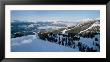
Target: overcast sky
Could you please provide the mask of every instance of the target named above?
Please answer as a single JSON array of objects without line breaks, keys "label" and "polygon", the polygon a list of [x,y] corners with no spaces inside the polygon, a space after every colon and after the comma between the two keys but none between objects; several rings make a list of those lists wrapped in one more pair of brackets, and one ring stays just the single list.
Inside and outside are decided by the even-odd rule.
[{"label": "overcast sky", "polygon": [[78,22],[85,19],[92,18],[90,19],[100,18],[100,11],[98,10],[12,10],[11,13],[11,21],[16,20],[30,22],[32,22],[45,21],[43,22],[48,21],[67,21],[74,22]]}]

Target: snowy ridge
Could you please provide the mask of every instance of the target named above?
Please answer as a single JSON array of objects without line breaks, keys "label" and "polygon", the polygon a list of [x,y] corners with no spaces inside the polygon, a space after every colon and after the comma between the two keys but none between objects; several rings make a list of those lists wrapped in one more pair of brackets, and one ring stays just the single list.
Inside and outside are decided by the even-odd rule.
[{"label": "snowy ridge", "polygon": [[[99,26],[100,26],[100,24],[97,20],[94,24],[93,22],[93,25],[92,25],[88,28],[84,30],[79,32],[78,34],[79,34],[88,30],[92,28],[92,27]],[[75,26],[76,27],[69,29],[67,28],[61,32],[64,34],[66,31],[79,27],[83,25],[82,24],[90,22],[88,21],[87,21],[82,23],[81,22]]]},{"label": "snowy ridge", "polygon": [[77,34],[79,34],[88,30],[92,28],[92,27],[99,26],[101,25],[97,22],[96,21],[93,25],[86,29],[82,31],[79,31],[81,32]]},{"label": "snowy ridge", "polygon": [[[85,21],[83,22],[78,23],[75,27],[70,29],[66,28],[66,29],[62,31],[63,34],[67,31],[78,27],[83,26],[81,25],[90,21]],[[85,31],[89,29],[91,28],[89,28],[85,30],[83,31]],[[82,30],[80,33],[83,32]],[[95,24],[94,25],[95,27]],[[91,27],[92,29],[92,26]]]}]

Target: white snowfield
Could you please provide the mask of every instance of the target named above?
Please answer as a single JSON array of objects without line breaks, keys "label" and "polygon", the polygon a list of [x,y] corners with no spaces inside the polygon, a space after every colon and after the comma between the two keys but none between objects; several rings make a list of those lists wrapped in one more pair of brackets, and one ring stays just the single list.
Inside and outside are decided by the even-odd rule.
[{"label": "white snowfield", "polygon": [[[79,52],[79,50],[78,46],[75,46],[77,47],[73,49],[73,48],[68,47],[64,46],[54,43],[47,41],[42,40],[37,38],[36,35],[29,35],[27,36],[20,37],[14,38],[12,38],[11,43],[11,51],[14,52]],[[85,38],[81,37],[79,41],[75,41],[76,45],[77,45],[77,42],[81,42],[86,45],[90,47],[92,47],[98,50],[99,50],[95,45],[94,47],[93,42],[95,42],[99,44],[100,42],[100,38],[99,40],[100,36],[98,35],[96,35],[95,38],[91,39],[92,38]],[[98,38],[99,41],[94,41],[96,37],[97,38]]]},{"label": "white snowfield", "polygon": [[77,48],[73,49],[69,47],[64,46],[53,43],[47,41],[41,40],[37,38],[36,39],[36,35],[29,35],[27,36],[20,37],[14,38],[12,38],[11,43],[11,51],[14,52],[68,52],[75,51],[79,51],[79,49]]}]

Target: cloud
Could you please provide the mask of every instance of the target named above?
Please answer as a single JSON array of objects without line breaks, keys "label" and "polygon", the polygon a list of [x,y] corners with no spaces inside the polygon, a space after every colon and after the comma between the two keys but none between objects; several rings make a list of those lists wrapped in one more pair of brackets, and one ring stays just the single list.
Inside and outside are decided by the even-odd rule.
[{"label": "cloud", "polygon": [[58,21],[65,21],[74,22],[78,22],[85,19],[89,19],[87,18],[91,19],[100,18],[98,17],[92,17],[78,16],[74,16],[76,17],[70,16],[59,16],[61,17],[55,16],[27,16],[21,17],[23,16],[17,16],[19,17],[15,17],[11,20],[17,20],[27,22],[37,22],[41,21],[44,22],[49,21],[47,22]]}]

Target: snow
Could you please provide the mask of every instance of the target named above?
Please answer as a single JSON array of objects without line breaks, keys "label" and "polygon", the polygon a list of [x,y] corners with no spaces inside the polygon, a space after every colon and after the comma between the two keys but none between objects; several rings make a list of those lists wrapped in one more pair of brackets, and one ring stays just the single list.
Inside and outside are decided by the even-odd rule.
[{"label": "snow", "polygon": [[30,24],[29,26],[28,24],[28,28],[34,27],[34,24]]},{"label": "snow", "polygon": [[69,47],[67,47],[53,43],[46,41],[41,40],[37,38],[36,39],[36,35],[29,35],[27,36],[26,36],[14,38],[11,39],[11,51],[14,52],[67,52],[76,51],[80,50],[77,48],[73,49]]},{"label": "snow", "polygon": [[62,31],[62,34],[64,34],[67,30],[66,29]]},{"label": "snow", "polygon": [[93,25],[86,29],[82,31],[79,31],[81,32],[77,34],[79,34],[88,30],[92,28],[92,27],[99,26],[101,25],[97,22],[96,21]]},{"label": "snow", "polygon": [[[83,42],[81,43],[84,44],[88,46],[89,48],[94,47],[92,48],[99,50],[97,51],[101,50],[96,46],[93,44],[93,42],[99,44],[100,46],[100,35],[98,34],[99,35],[95,35],[95,37],[91,39],[92,38],[86,38],[80,37],[80,38],[79,42]],[[98,38],[98,41],[95,41],[95,38]]]},{"label": "snow", "polygon": [[94,39],[89,38],[85,38],[81,37],[79,42],[82,42],[84,44],[90,46],[88,47],[93,47],[93,43]]},{"label": "snow", "polygon": [[66,27],[62,27],[54,26],[41,26],[43,27],[38,27],[38,29],[48,29],[46,30],[51,29],[57,29],[64,28]]},{"label": "snow", "polygon": [[24,44],[31,43],[32,42],[31,38],[32,39],[36,38],[32,35],[28,35],[30,36],[26,36],[14,38],[11,39],[11,46],[19,45]]},{"label": "snow", "polygon": [[73,22],[65,21],[54,21],[53,25],[54,24],[62,24],[67,26],[68,27],[74,26],[78,23],[77,22]]},{"label": "snow", "polygon": [[100,26],[101,25],[97,22],[96,22],[90,27],[96,26]]},{"label": "snow", "polygon": [[[93,38],[92,39],[90,38],[86,38],[80,37],[80,40],[78,41],[74,41],[76,46],[77,47],[73,49],[73,48],[68,47],[64,46],[54,43],[47,41],[42,40],[36,37],[36,35],[29,35],[27,36],[26,36],[14,38],[11,39],[11,51],[14,52],[79,52],[79,49],[77,45],[79,41],[80,42],[85,45],[86,45],[91,48],[92,47],[98,50],[101,50],[99,48],[93,45],[93,42],[98,43],[99,45],[100,41],[100,39],[99,41],[100,37],[101,36],[97,35]],[[98,41],[95,41],[95,38],[98,38]]]},{"label": "snow", "polygon": [[[35,35],[31,35],[14,38],[11,38],[11,51],[14,52],[74,52],[72,51],[77,52],[79,52],[79,49],[77,45],[79,41],[80,42],[85,45],[91,48],[92,47],[98,50],[99,52],[100,48],[99,48],[93,44],[93,42],[99,44],[100,46],[100,35],[98,34],[97,36],[96,34],[94,38],[86,38],[80,37],[80,40],[78,41],[74,41],[76,46],[76,48],[73,48],[75,49],[66,46],[60,45],[56,43],[54,43],[47,41],[42,40],[37,37],[39,36],[36,36],[37,32],[36,34],[34,31]],[[38,27],[38,29],[45,29],[49,30],[50,29],[55,29],[64,28],[66,29],[62,30],[62,34],[67,34],[65,32],[69,30],[73,29],[79,26],[81,26],[81,24],[77,24],[74,28],[69,29],[64,27],[52,26],[46,26]],[[88,28],[82,31],[79,32],[81,33],[88,30],[88,29],[92,29],[91,28],[96,26],[100,26],[101,25],[97,22],[96,22]],[[98,38],[98,41],[95,41],[95,38]],[[57,34],[58,37],[63,38],[62,36],[58,36]],[[30,25],[31,28],[33,25]]]}]

